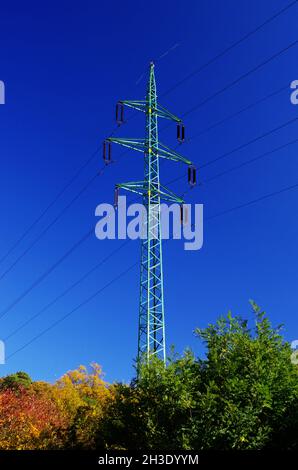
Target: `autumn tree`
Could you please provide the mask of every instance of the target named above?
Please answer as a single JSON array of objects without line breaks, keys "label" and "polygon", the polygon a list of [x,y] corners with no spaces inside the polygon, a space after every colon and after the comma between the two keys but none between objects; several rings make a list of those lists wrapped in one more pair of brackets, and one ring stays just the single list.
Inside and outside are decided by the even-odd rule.
[{"label": "autumn tree", "polygon": [[103,379],[101,367],[94,363],[89,372],[86,367],[82,366],[75,370],[68,372],[53,385],[45,382],[32,382],[29,376],[24,373],[16,373],[1,379],[0,394],[0,449],[38,449],[83,448],[90,449],[95,448],[97,431],[106,403],[112,396],[112,389]]},{"label": "autumn tree", "polygon": [[254,325],[250,328],[247,321],[229,313],[203,329],[195,329],[195,336],[206,344],[204,357],[196,357],[189,349],[181,356],[171,352],[166,368],[163,362],[154,356],[148,365],[145,361],[140,364],[139,376],[129,384],[118,383],[111,385],[104,380],[101,367],[94,363],[89,370],[83,366],[68,372],[54,384],[43,382],[33,382],[26,373],[20,372],[0,379],[0,449],[91,449],[102,448],[110,450],[197,450],[298,449],[298,368],[291,361],[291,346],[281,337],[281,327],[273,328],[268,318],[260,308],[253,303]]},{"label": "autumn tree", "polygon": [[32,379],[26,372],[20,371],[13,374],[11,374],[5,377],[0,379],[0,391],[5,390],[17,390],[20,388],[29,388],[32,383]]},{"label": "autumn tree", "polygon": [[55,404],[50,400],[44,397],[38,396],[34,391],[20,388],[17,391],[8,389],[0,393],[0,450],[13,450],[59,448],[62,444],[60,437],[60,431],[64,428],[66,424]]},{"label": "autumn tree", "polygon": [[60,379],[56,383],[53,391],[57,403],[60,408],[68,418],[70,423],[68,433],[67,447],[90,449],[95,448],[98,441],[98,434],[97,430],[105,408],[109,400],[111,400],[113,393],[112,388],[103,379],[102,367],[95,363],[92,363],[90,373],[85,366],[81,366],[77,369],[67,373]]}]

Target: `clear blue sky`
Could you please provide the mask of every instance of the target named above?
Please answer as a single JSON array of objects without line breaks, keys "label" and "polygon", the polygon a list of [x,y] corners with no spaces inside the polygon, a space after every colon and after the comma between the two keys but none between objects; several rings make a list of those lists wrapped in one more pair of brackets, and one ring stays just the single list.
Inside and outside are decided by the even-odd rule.
[{"label": "clear blue sky", "polygon": [[[1,51],[0,78],[6,84],[6,104],[0,107],[0,196],[1,226],[0,259],[25,231],[114,128],[114,106],[117,99],[144,98],[148,62],[172,51],[156,62],[157,87],[162,104],[180,116],[257,65],[297,40],[298,5],[294,6],[208,67],[161,98],[166,91],[289,3],[284,0],[226,0],[153,1],[75,2],[62,0],[43,3],[29,2],[7,2],[0,7],[0,29]],[[204,348],[193,335],[194,327],[205,326],[230,309],[252,319],[248,299],[254,299],[268,312],[274,324],[285,323],[285,336],[289,341],[297,338],[298,188],[205,222],[204,248],[197,252],[184,252],[181,242],[168,242],[164,248],[165,298],[168,345],[175,343],[178,352],[190,345],[200,355]],[[133,373],[133,359],[136,353],[139,282],[139,269],[134,269],[87,304],[0,366],[1,375],[24,369],[35,379],[54,380],[67,370],[95,361],[103,365],[108,380],[129,380]],[[98,177],[42,238],[0,282],[0,311],[4,311],[95,224],[94,210],[98,203],[112,201],[115,182],[142,179],[142,156],[131,152],[120,158],[121,148],[114,147],[114,159],[119,161]],[[297,143],[209,182],[188,193],[188,201],[204,203],[206,218],[298,182]],[[298,106],[291,105],[289,88],[185,144],[180,150],[199,166],[297,117]],[[298,79],[296,45],[185,117],[188,138],[217,122]],[[93,235],[82,244],[41,283],[0,319],[0,337],[4,338],[120,245],[119,241],[99,242]],[[131,242],[75,289],[6,342],[8,356],[66,314],[138,259],[140,254],[140,242]],[[204,180],[297,138],[298,123],[294,122],[201,170],[200,178]],[[0,265],[0,277],[103,165],[100,152],[19,245]],[[120,129],[118,136],[142,136],[145,117],[141,114]],[[160,171],[164,182],[184,173],[182,167],[167,162]],[[159,134],[163,142],[175,147],[175,129],[174,125]],[[171,188],[181,193],[188,187],[181,181]]]}]

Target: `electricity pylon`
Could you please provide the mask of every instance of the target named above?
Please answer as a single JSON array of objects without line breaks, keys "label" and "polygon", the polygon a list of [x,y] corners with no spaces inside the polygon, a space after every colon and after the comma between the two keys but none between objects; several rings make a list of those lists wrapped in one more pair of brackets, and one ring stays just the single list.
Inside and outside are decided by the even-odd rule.
[{"label": "electricity pylon", "polygon": [[[162,158],[190,165],[193,170],[191,161],[183,157],[159,142],[158,137],[158,118],[166,118],[178,123],[178,137],[184,141],[184,128],[180,119],[161,106],[157,102],[156,86],[154,70],[154,65],[151,61],[146,100],[142,101],[119,101],[117,105],[116,118],[119,124],[123,122],[123,107],[127,106],[146,113],[146,132],[145,139],[108,138],[104,144],[104,158],[108,164],[111,159],[111,142],[144,153],[144,180],[120,184],[116,184],[116,195],[121,188],[142,196],[147,213],[143,228],[145,236],[142,241],[141,252],[141,261],[139,315],[138,344],[138,363],[145,358],[148,363],[151,355],[156,355],[166,362],[165,320],[164,309],[163,275],[162,242],[160,220],[160,201],[183,204],[184,200],[160,184],[159,171],[159,158]],[[108,157],[106,157],[106,145],[108,145]]]}]

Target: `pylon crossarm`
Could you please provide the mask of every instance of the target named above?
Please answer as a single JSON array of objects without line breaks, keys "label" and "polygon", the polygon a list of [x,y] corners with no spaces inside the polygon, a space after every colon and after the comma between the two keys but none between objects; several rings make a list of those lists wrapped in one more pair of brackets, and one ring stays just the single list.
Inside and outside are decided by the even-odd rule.
[{"label": "pylon crossarm", "polygon": [[141,152],[144,152],[145,148],[145,139],[136,139],[116,138],[108,138],[107,141],[112,142],[131,149]]},{"label": "pylon crossarm", "polygon": [[118,184],[117,183],[116,188],[119,188],[124,189],[130,192],[135,193],[142,196],[144,195],[144,182],[142,181],[140,182],[135,182]]},{"label": "pylon crossarm", "polygon": [[182,122],[181,119],[176,116],[165,108],[163,106],[159,105],[156,107],[150,107],[148,106],[148,102],[144,100],[122,100],[118,102],[126,106],[143,112],[148,112],[149,110],[149,113],[155,114],[159,117],[169,119],[173,121],[178,123]]},{"label": "pylon crossarm", "polygon": [[169,111],[165,108],[160,105],[159,104],[155,110],[158,116],[164,118],[169,119],[173,121],[178,123],[182,122],[181,119],[176,116]]},{"label": "pylon crossarm", "polygon": [[[148,151],[148,146],[145,139],[137,139],[119,138],[111,137],[106,140],[120,145],[143,153],[144,152]],[[179,154],[173,150],[170,149],[163,144],[159,143],[159,149],[150,149],[149,147],[149,152],[152,151],[157,153],[159,157],[178,162],[181,162],[191,166],[192,162]]]},{"label": "pylon crossarm", "polygon": [[[116,188],[122,189],[135,193],[139,195],[144,196],[148,194],[148,188],[146,182],[142,181],[138,182],[133,182],[117,184]],[[183,204],[184,200],[166,188],[164,186],[163,189],[156,192],[162,201],[174,203]]]},{"label": "pylon crossarm", "polygon": [[168,159],[173,161],[185,163],[185,164],[190,165],[193,163],[173,150],[170,149],[164,145],[160,143],[159,142],[158,155],[162,158]]},{"label": "pylon crossarm", "polygon": [[140,111],[145,112],[147,108],[147,102],[144,100],[124,100],[118,102],[126,106]]},{"label": "pylon crossarm", "polygon": [[144,181],[134,181],[132,182],[120,183],[115,186],[120,188],[124,185],[128,187],[128,186],[133,187],[144,187],[145,184],[146,186],[146,182]]},{"label": "pylon crossarm", "polygon": [[185,202],[182,198],[178,196],[167,188],[163,186],[159,186],[162,188],[159,191],[159,193],[161,197],[162,200],[175,203],[182,204]]}]

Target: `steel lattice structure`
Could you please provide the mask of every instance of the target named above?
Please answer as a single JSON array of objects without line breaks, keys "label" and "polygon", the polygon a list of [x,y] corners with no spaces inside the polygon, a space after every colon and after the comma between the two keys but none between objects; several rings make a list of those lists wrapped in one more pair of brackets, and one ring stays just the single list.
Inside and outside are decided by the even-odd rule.
[{"label": "steel lattice structure", "polygon": [[119,101],[117,106],[121,106],[120,121],[123,122],[123,107],[126,106],[144,112],[146,116],[146,134],[144,139],[109,138],[105,141],[110,145],[111,142],[144,153],[144,180],[116,185],[116,191],[122,188],[142,196],[144,205],[147,210],[147,216],[143,223],[144,235],[141,248],[140,298],[139,307],[138,350],[138,361],[145,359],[148,363],[151,355],[156,355],[166,362],[165,322],[164,305],[163,276],[162,243],[160,219],[160,205],[161,201],[183,204],[183,199],[179,197],[168,189],[160,184],[159,169],[159,158],[162,158],[191,165],[191,161],[188,160],[159,142],[158,135],[158,117],[173,120],[179,125],[182,121],[157,103],[156,83],[153,63],[151,61],[147,90],[146,101]]}]

